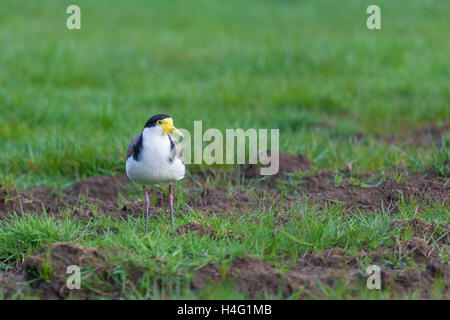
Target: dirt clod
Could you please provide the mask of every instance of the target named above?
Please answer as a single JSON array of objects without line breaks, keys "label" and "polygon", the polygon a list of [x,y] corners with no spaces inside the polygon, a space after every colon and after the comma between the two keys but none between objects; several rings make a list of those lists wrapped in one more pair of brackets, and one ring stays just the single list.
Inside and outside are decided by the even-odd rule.
[{"label": "dirt clod", "polygon": [[[279,152],[279,169],[278,173],[269,177],[272,179],[278,179],[282,177],[286,173],[294,173],[300,171],[304,171],[311,170],[313,167],[312,163],[308,157],[301,155],[296,156],[283,152]],[[266,165],[261,165],[251,164],[246,167],[245,172],[245,177],[250,178],[262,177],[260,173],[260,169],[266,167],[270,167],[270,164]],[[272,153],[268,152],[269,158]]]},{"label": "dirt clod", "polygon": [[117,202],[118,195],[125,190],[126,185],[131,182],[125,174],[120,174],[115,176],[101,176],[91,177],[81,181],[65,189],[65,192],[70,196],[74,198],[81,196],[85,197],[89,199],[95,199],[104,202],[110,202],[114,203]]},{"label": "dirt clod", "polygon": [[400,201],[415,198],[419,199],[418,206],[422,206],[422,202],[427,203],[432,203],[439,200],[443,204],[448,203],[448,188],[444,179],[435,174],[410,173],[407,181],[398,181],[391,177],[387,177],[383,180],[374,182],[370,185],[365,186],[352,184],[346,180],[339,183],[335,183],[335,172],[329,171],[318,171],[314,176],[304,178],[304,183],[298,187],[298,191],[306,195],[310,201],[316,202],[324,206],[331,204],[339,204],[351,209],[357,208],[364,212],[379,212],[383,208],[395,213],[398,209],[398,205]]},{"label": "dirt clod", "polygon": [[[240,258],[233,262],[225,273],[221,273],[218,266],[209,264],[195,272],[191,285],[194,290],[200,290],[208,283],[216,283],[221,280],[228,279],[232,280],[238,288],[253,298],[260,298],[267,294],[278,296],[287,297],[296,292],[300,292],[300,297],[306,298],[317,297],[326,297],[322,285],[334,287],[339,284],[354,288],[357,283],[365,287],[367,277],[365,267],[360,264],[364,260],[364,265],[375,264],[381,266],[382,286],[386,288],[392,286],[393,292],[401,295],[419,290],[422,298],[430,298],[431,290],[437,278],[442,277],[446,285],[443,289],[445,294],[450,292],[449,282],[450,268],[439,256],[434,247],[427,245],[422,239],[412,238],[399,244],[399,248],[379,248],[373,251],[361,250],[357,255],[353,256],[341,249],[337,248],[327,250],[321,255],[309,253],[305,257],[294,262],[292,268],[283,274],[271,264],[255,258]],[[396,256],[395,251],[400,249],[404,256],[409,256],[423,268],[408,269],[392,269],[390,265],[385,264],[386,259]]]},{"label": "dirt clod", "polygon": [[403,135],[395,136],[391,135],[389,136],[385,136],[384,139],[387,143],[393,144],[397,144],[406,142],[408,144],[423,147],[431,147],[433,144],[437,146],[441,146],[442,139],[446,134],[450,132],[450,123],[446,123],[440,127],[434,124],[426,124],[418,127],[411,133],[407,135]]},{"label": "dirt clod", "polygon": [[450,224],[448,221],[447,223],[434,221],[432,223],[428,223],[419,218],[415,218],[410,220],[401,220],[393,221],[389,227],[389,231],[396,229],[401,229],[401,235],[403,236],[405,232],[409,231],[413,237],[424,239],[428,239],[432,238],[440,244],[446,244],[450,243]]},{"label": "dirt clod", "polygon": [[104,256],[95,248],[86,248],[70,243],[54,243],[49,246],[42,247],[37,254],[31,256],[25,260],[23,267],[26,274],[29,280],[38,277],[39,281],[35,282],[32,286],[37,290],[42,291],[44,299],[60,299],[67,298],[71,291],[67,286],[66,282],[70,274],[66,273],[68,266],[75,265],[79,267],[92,266],[97,269],[104,269]]}]

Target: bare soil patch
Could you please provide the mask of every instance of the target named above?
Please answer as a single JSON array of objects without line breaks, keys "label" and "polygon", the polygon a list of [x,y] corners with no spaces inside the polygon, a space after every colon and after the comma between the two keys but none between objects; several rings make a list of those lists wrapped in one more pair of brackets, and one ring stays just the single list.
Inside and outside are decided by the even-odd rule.
[{"label": "bare soil patch", "polygon": [[[289,179],[297,184],[296,194],[291,194],[288,198],[294,201],[298,200],[298,195],[304,195],[308,200],[324,206],[332,204],[340,204],[349,209],[357,208],[363,212],[378,212],[384,208],[394,212],[398,210],[398,204],[402,199],[407,201],[415,197],[419,201],[418,205],[425,203],[430,204],[436,201],[444,204],[448,203],[448,198],[450,187],[446,178],[441,176],[433,170],[423,173],[415,172],[407,173],[406,181],[402,180],[398,181],[390,174],[385,177],[379,177],[366,184],[357,184],[348,182],[352,175],[350,168],[337,172],[330,170],[320,170],[311,175],[307,175],[297,180],[291,177]],[[281,166],[279,175],[262,181],[263,186],[273,187],[275,182],[279,182],[285,173],[293,173],[312,169],[310,160],[303,156],[282,157],[289,159],[287,166]],[[255,165],[246,170],[246,177],[254,177],[259,171],[259,166]],[[368,172],[359,176],[359,180],[369,180],[374,172]],[[343,177],[342,182],[336,183],[336,174]]]},{"label": "bare soil patch", "polygon": [[230,190],[220,186],[210,186],[209,184],[205,183],[200,187],[194,184],[190,181],[187,181],[187,203],[192,207],[198,210],[201,210],[207,213],[220,213],[233,212],[233,214],[244,214],[250,210],[255,210],[261,207],[261,202],[259,198],[253,195],[237,189],[233,190]]},{"label": "bare soil patch", "polygon": [[384,139],[387,143],[394,144],[406,143],[412,145],[423,147],[430,147],[433,145],[440,146],[442,142],[442,137],[450,132],[450,123],[446,123],[440,127],[434,124],[426,124],[418,127],[411,133],[407,135],[392,136],[385,136]]},{"label": "bare soil patch", "polygon": [[[195,271],[190,285],[192,290],[201,290],[208,284],[217,285],[220,281],[228,280],[252,298],[260,298],[269,295],[284,297],[297,293],[299,298],[326,297],[323,286],[333,288],[345,285],[352,296],[365,287],[367,276],[364,269],[371,264],[378,264],[381,268],[382,289],[392,288],[392,292],[402,297],[411,292],[420,293],[420,298],[432,298],[432,287],[439,278],[444,285],[442,295],[450,295],[450,266],[445,261],[435,246],[427,244],[424,239],[413,237],[404,241],[395,240],[395,246],[373,249],[363,249],[353,256],[341,248],[328,249],[321,254],[308,253],[305,257],[290,262],[291,267],[285,272],[281,272],[272,264],[253,257],[241,257],[234,260],[226,271],[218,265],[209,264]],[[89,299],[99,293],[108,298],[119,298],[122,291],[121,283],[113,281],[114,268],[106,258],[108,254],[117,254],[118,249],[106,248],[86,248],[70,243],[55,243],[43,247],[35,254],[26,258],[24,263],[15,270],[3,273],[0,277],[0,288],[7,299],[20,291],[27,291],[44,299],[65,299],[73,295],[82,299]],[[92,277],[102,280],[97,282],[96,292],[90,291],[88,287],[83,287],[79,290],[68,290],[66,282],[69,276],[66,272],[68,265],[77,265],[83,268],[83,281]],[[191,223],[176,229],[180,233],[192,232],[214,236],[214,230],[206,228],[197,223]],[[141,278],[145,270],[130,264],[128,268],[127,288],[135,286]],[[424,225],[427,229],[429,224],[414,220],[404,221],[394,227],[405,229],[410,225],[417,226]],[[415,261],[415,267],[406,267],[404,261]],[[391,261],[401,261],[396,264]]]},{"label": "bare soil patch", "polygon": [[398,220],[391,223],[389,230],[398,229],[402,230],[402,236],[408,231],[411,236],[423,239],[433,239],[439,244],[445,245],[446,244],[450,244],[450,222],[441,222],[433,221],[432,223],[428,223],[419,218],[415,218],[411,220]]},{"label": "bare soil patch", "polygon": [[[61,242],[42,247],[37,253],[27,258],[21,267],[22,271],[21,273],[27,281],[34,280],[28,286],[34,294],[40,294],[42,299],[65,299],[72,295],[82,299],[88,299],[97,295],[104,295],[111,299],[118,298],[122,290],[122,284],[115,283],[112,278],[115,266],[107,263],[107,256],[111,254],[117,254],[120,249],[112,248],[85,248],[72,243]],[[67,287],[67,279],[72,275],[66,271],[69,265],[75,265],[80,267],[82,279],[85,285],[78,290],[72,290]],[[124,284],[127,286],[136,282],[142,277],[143,271],[139,268],[133,265],[125,265],[128,276],[127,282]],[[85,282],[94,277],[102,281],[96,281],[95,293],[89,289]]]},{"label": "bare soil patch", "polygon": [[126,186],[131,182],[125,174],[121,174],[113,176],[101,176],[91,177],[74,184],[65,189],[64,190],[67,195],[72,198],[78,198],[80,195],[87,199],[95,200],[110,203],[117,203],[118,195],[126,190]]},{"label": "bare soil patch", "polygon": [[89,293],[84,290],[70,290],[65,283],[70,275],[66,273],[68,266],[75,265],[81,268],[87,266],[92,266],[96,272],[102,273],[105,278],[107,277],[104,262],[104,256],[97,248],[85,248],[69,243],[54,243],[50,246],[46,246],[40,249],[38,253],[27,258],[22,266],[27,280],[37,279],[39,280],[31,284],[34,291],[42,294],[42,299],[63,299],[68,297],[71,292],[82,298],[87,298]]},{"label": "bare soil patch", "polygon": [[[313,165],[310,159],[303,155],[297,155],[297,156],[282,152],[279,152],[279,169],[278,173],[274,175],[269,177],[269,178],[277,180],[283,177],[285,173],[294,173],[300,171],[305,171],[313,169]],[[270,167],[270,164],[266,165],[251,164],[244,167],[244,173],[247,178],[252,178],[265,177],[260,175],[260,168]],[[270,157],[271,153],[269,150],[268,154]]]},{"label": "bare soil patch", "polygon": [[398,210],[398,203],[403,199],[407,201],[413,198],[419,199],[418,205],[424,203],[431,204],[436,201],[444,204],[448,203],[449,187],[447,180],[435,174],[410,173],[406,181],[398,181],[391,177],[386,177],[385,181],[375,181],[370,185],[364,186],[351,184],[347,180],[336,184],[334,181],[335,173],[331,171],[319,171],[314,176],[304,178],[304,184],[297,189],[299,193],[306,195],[309,200],[316,202],[324,206],[331,204],[340,204],[350,209],[358,208],[363,212],[379,212],[382,208],[391,210],[392,213]]},{"label": "bare soil patch", "polygon": [[[311,175],[311,170],[304,176],[298,179],[294,174],[286,178],[285,173],[296,173],[313,168],[311,162],[306,156],[294,156],[280,153],[280,173],[270,178],[261,180],[257,185],[259,194],[247,191],[243,188],[233,190],[208,183],[208,175],[215,171],[198,176],[194,179],[186,178],[184,182],[184,195],[176,195],[174,197],[183,196],[188,206],[179,207],[178,210],[189,211],[189,206],[206,214],[224,214],[243,215],[250,211],[261,210],[274,203],[279,204],[286,210],[304,198],[323,207],[332,204],[339,204],[350,210],[358,209],[364,212],[379,212],[384,208],[395,212],[401,200],[417,199],[419,207],[424,203],[430,204],[436,201],[447,205],[450,187],[448,179],[431,170],[426,173],[414,172],[407,174],[406,180],[397,181],[392,175],[378,178],[365,185],[351,182],[352,174],[350,169],[337,172],[329,170],[320,170]],[[128,197],[126,190],[133,187],[125,174],[121,174],[114,176],[100,176],[88,178],[62,190],[39,186],[21,191],[15,190],[5,190],[0,184],[0,219],[6,217],[11,213],[41,213],[43,210],[58,217],[64,211],[77,218],[86,220],[93,219],[99,214],[126,219],[131,216],[136,217],[142,216],[144,211],[144,199],[136,201]],[[151,189],[150,194],[150,215],[156,216],[168,211],[168,196],[158,189]],[[294,182],[293,187],[288,190],[284,199],[281,203],[278,182]],[[243,167],[245,177],[257,177],[259,165]],[[368,179],[373,173],[368,172],[360,176],[360,180]],[[336,173],[342,176],[341,182],[336,183]],[[124,204],[119,205],[119,194],[123,196]]]},{"label": "bare soil patch", "polygon": [[45,186],[38,186],[21,191],[15,190],[5,190],[0,184],[0,218],[10,213],[15,212],[20,215],[22,212],[31,213],[41,213],[45,210],[49,214],[57,215],[64,210],[68,210],[76,217],[83,219],[91,219],[95,215],[90,206],[97,208],[102,212],[118,217],[123,214],[116,209],[119,193],[125,191],[125,186],[129,181],[126,175],[117,175],[115,176],[105,176],[91,177],[62,190],[57,189]]},{"label": "bare soil patch", "polygon": [[[145,209],[143,195],[141,201],[134,201],[126,196],[126,189],[131,183],[125,174],[120,174],[115,176],[101,176],[89,178],[62,190],[41,186],[35,187],[21,191],[15,190],[4,190],[0,184],[0,218],[5,217],[14,212],[19,214],[23,212],[40,214],[44,211],[57,216],[63,211],[67,211],[76,218],[87,220],[95,218],[97,214],[126,219],[130,216],[141,217]],[[224,214],[231,211],[235,214],[244,214],[249,210],[256,210],[261,206],[258,198],[250,194],[236,190],[229,190],[219,186],[211,186],[207,184],[199,185],[192,180],[186,179],[186,198],[188,206],[205,213]],[[159,215],[163,212],[167,212],[169,205],[168,196],[161,191],[155,190],[150,190],[149,195],[152,204],[149,211],[150,215]],[[126,203],[118,207],[119,194],[124,196]],[[180,210],[189,210],[187,207]]]},{"label": "bare soil patch", "polygon": [[24,274],[21,270],[15,270],[11,271],[5,272],[0,275],[0,290],[3,294],[3,297],[7,299],[13,297],[18,294],[31,291]]},{"label": "bare soil patch", "polygon": [[[194,290],[200,290],[207,284],[213,284],[225,279],[233,281],[236,286],[251,297],[258,298],[268,294],[278,296],[287,297],[296,292],[300,292],[299,298],[308,298],[325,296],[320,284],[331,287],[339,285],[344,285],[351,289],[359,285],[364,288],[367,277],[363,265],[376,264],[381,265],[382,288],[392,287],[395,294],[404,295],[410,292],[420,292],[421,298],[430,298],[432,287],[437,278],[442,278],[446,284],[443,294],[448,294],[450,290],[450,267],[439,256],[436,250],[421,239],[412,238],[406,241],[401,242],[397,248],[380,248],[372,251],[362,250],[355,257],[338,248],[327,250],[321,255],[309,254],[302,259],[295,261],[293,267],[283,274],[271,264],[256,258],[239,258],[233,262],[225,274],[220,273],[218,265],[209,264],[195,272],[191,285]],[[404,255],[410,256],[423,267],[414,269],[406,268],[395,269],[392,265],[386,265],[384,259],[397,254],[400,247]]]}]

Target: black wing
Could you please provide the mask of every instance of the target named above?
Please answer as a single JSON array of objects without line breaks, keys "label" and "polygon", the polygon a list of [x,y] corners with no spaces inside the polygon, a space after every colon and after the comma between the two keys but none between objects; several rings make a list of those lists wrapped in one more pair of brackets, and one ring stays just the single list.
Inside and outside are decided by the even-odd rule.
[{"label": "black wing", "polygon": [[131,156],[133,156],[133,159],[137,161],[139,161],[141,150],[142,150],[143,134],[141,133],[132,140],[128,147],[127,154],[127,159]]}]

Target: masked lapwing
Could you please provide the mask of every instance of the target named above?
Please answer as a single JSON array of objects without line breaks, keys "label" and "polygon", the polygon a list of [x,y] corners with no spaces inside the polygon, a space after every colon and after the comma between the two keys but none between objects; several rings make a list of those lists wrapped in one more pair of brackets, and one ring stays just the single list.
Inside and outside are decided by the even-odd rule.
[{"label": "masked lapwing", "polygon": [[147,188],[148,185],[163,183],[169,183],[169,193],[170,213],[172,225],[172,229],[174,229],[174,222],[173,201],[174,199],[172,182],[183,179],[185,172],[185,166],[183,158],[183,152],[181,144],[171,134],[175,132],[182,135],[173,124],[173,120],[169,115],[163,114],[158,114],[153,116],[147,121],[143,130],[140,134],[133,139],[129,145],[127,153],[126,170],[127,176],[133,181],[143,186],[146,210],[146,219],[145,232],[148,233],[149,207],[150,206]]}]

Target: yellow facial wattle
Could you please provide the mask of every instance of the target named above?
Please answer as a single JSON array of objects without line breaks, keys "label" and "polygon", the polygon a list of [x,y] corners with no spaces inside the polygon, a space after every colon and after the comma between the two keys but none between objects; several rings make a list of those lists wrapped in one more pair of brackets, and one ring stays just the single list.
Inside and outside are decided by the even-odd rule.
[{"label": "yellow facial wattle", "polygon": [[163,134],[166,135],[169,133],[175,132],[179,132],[177,128],[173,125],[173,119],[171,118],[166,118],[162,120],[161,126],[163,130]]}]

